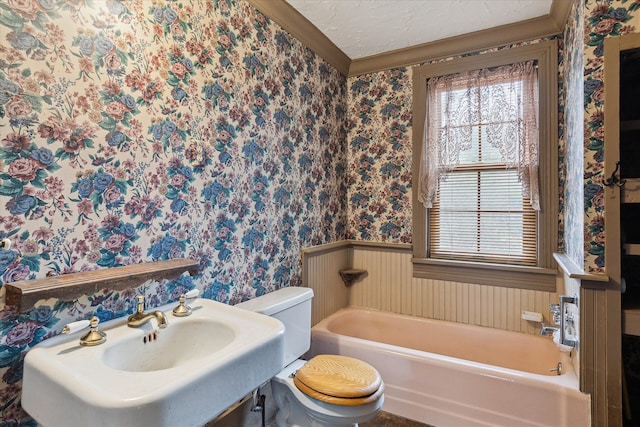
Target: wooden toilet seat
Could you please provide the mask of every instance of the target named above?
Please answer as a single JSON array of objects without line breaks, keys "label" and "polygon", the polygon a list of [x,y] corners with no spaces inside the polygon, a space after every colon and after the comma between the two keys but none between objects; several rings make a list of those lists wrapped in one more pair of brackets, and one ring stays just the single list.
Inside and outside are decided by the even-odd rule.
[{"label": "wooden toilet seat", "polygon": [[345,356],[335,355],[317,355],[310,360],[295,373],[294,383],[298,389],[310,397],[327,403],[346,406],[352,406],[366,404],[378,399],[383,392],[384,388],[380,374],[370,365],[357,359]]}]

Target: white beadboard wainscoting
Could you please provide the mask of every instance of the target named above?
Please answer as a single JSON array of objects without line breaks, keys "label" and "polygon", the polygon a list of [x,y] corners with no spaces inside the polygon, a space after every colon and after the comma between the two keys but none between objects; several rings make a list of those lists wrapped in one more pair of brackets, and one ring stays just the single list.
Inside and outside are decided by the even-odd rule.
[{"label": "white beadboard wainscoting", "polygon": [[[545,322],[550,323],[549,303],[558,303],[558,293],[416,278],[412,274],[412,245],[376,243],[349,240],[302,250],[303,285],[312,288],[315,294],[313,305],[313,325],[341,308],[350,305],[410,315],[535,334],[539,332],[541,325],[521,319],[521,312],[525,310],[542,313]],[[363,269],[368,272],[356,280],[351,287],[347,289],[338,272],[349,268]],[[558,292],[563,290],[562,276],[558,275]]]}]

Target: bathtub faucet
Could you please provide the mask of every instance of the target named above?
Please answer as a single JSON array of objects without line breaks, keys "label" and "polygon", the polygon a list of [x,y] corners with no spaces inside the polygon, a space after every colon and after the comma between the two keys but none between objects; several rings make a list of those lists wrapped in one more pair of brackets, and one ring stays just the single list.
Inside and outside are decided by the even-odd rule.
[{"label": "bathtub faucet", "polygon": [[559,330],[559,327],[555,326],[547,325],[543,323],[542,322],[541,329],[540,335],[545,336],[553,335],[554,332]]}]

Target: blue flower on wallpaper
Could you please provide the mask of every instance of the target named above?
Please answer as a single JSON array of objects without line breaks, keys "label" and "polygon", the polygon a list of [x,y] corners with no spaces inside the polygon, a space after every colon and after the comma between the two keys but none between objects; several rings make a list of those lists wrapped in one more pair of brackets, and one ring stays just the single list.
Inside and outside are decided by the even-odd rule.
[{"label": "blue flower on wallpaper", "polygon": [[303,200],[305,201],[307,210],[313,208],[313,202],[314,196],[316,189],[316,183],[310,179],[306,179],[304,183],[303,194]]},{"label": "blue flower on wallpaper", "polygon": [[46,189],[46,181],[50,175],[60,169],[52,152],[47,147],[38,147],[28,137],[13,133],[9,133],[4,139],[6,150],[0,150],[0,159],[5,160],[8,166],[5,172],[0,172],[0,195],[11,197],[5,205],[6,209],[13,215],[20,215],[38,217],[43,214],[42,209],[46,204],[42,199],[31,194],[24,194],[27,188]]},{"label": "blue flower on wallpaper", "polygon": [[132,140],[126,134],[117,130],[113,130],[115,131],[110,132],[106,135],[105,139],[108,145],[113,147],[122,148],[124,143],[125,144]]},{"label": "blue flower on wallpaper", "polygon": [[6,269],[16,261],[18,257],[18,253],[16,251],[12,250],[0,249],[0,274],[3,274]]},{"label": "blue flower on wallpaper", "polygon": [[253,260],[252,267],[254,275],[253,277],[252,288],[255,289],[255,295],[259,296],[264,294],[266,289],[263,285],[264,283],[264,277],[266,273],[269,269],[269,262],[261,257],[259,256]]},{"label": "blue flower on wallpaper", "polygon": [[243,145],[242,151],[246,158],[250,160],[254,164],[258,165],[262,164],[262,161],[264,157],[265,152],[264,147],[262,147],[255,142],[255,139],[248,142],[250,143]]},{"label": "blue flower on wallpaper", "polygon": [[166,285],[167,292],[171,295],[171,299],[175,300],[179,299],[180,295],[185,293],[195,288],[195,284],[192,277],[188,273],[184,273],[178,278],[173,280],[169,280]]},{"label": "blue flower on wallpaper", "polygon": [[190,183],[194,181],[195,177],[192,168],[187,165],[182,165],[178,159],[173,159],[167,169],[167,174],[170,179],[169,191],[167,192],[166,197],[171,200],[175,200],[181,194],[187,194]]},{"label": "blue flower on wallpaper", "polygon": [[253,189],[251,199],[254,203],[255,210],[259,212],[264,210],[265,206],[265,202],[267,198],[266,192],[269,185],[269,180],[263,175],[260,172],[256,171],[252,179]]},{"label": "blue flower on wallpaper", "polygon": [[116,261],[119,255],[123,260],[130,256],[130,250],[132,245],[138,238],[136,227],[133,224],[125,222],[114,216],[107,216],[102,222],[103,226],[98,229],[100,239],[104,242],[104,246],[100,249],[101,259],[96,263],[101,266],[110,267],[122,264]]},{"label": "blue flower on wallpaper", "polygon": [[351,196],[349,200],[353,207],[361,208],[367,205],[370,199],[370,196],[368,196],[360,192],[356,192]]},{"label": "blue flower on wallpaper", "polygon": [[22,195],[17,197],[12,198],[7,202],[5,206],[8,211],[13,215],[23,215],[27,216],[34,211],[39,204],[43,204],[36,197],[29,195]]},{"label": "blue flower on wallpaper", "polygon": [[152,244],[148,251],[148,253],[154,261],[159,260],[165,260],[169,259],[180,258],[186,249],[187,243],[186,239],[180,240],[168,232],[161,238],[156,240]]},{"label": "blue flower on wallpaper", "polygon": [[107,209],[111,210],[120,207],[124,202],[124,196],[127,192],[128,187],[133,185],[132,180],[117,179],[111,174],[103,170],[105,169],[100,169],[96,172],[88,171],[76,180],[71,187],[71,192],[77,192],[79,197],[78,199],[71,198],[69,199],[82,205],[83,200],[90,201],[91,205],[84,205],[80,212],[80,219],[87,219],[91,213],[100,213],[102,204]]},{"label": "blue flower on wallpaper", "polygon": [[202,196],[206,202],[211,202],[213,206],[224,207],[228,206],[228,201],[231,190],[229,187],[225,187],[220,181],[215,181],[210,183],[204,187],[201,193]]},{"label": "blue flower on wallpaper", "polygon": [[158,122],[153,123],[149,128],[148,133],[152,135],[153,140],[161,142],[166,152],[170,147],[172,152],[178,152],[184,149],[185,142],[191,134],[190,130],[180,128],[171,118],[166,118]]},{"label": "blue flower on wallpaper", "polygon": [[278,287],[283,287],[288,285],[290,281],[291,275],[291,268],[288,266],[280,263],[278,267],[277,267],[273,278],[274,282],[278,284]]},{"label": "blue flower on wallpaper", "polygon": [[395,240],[399,238],[403,228],[399,225],[392,222],[388,222],[380,228],[381,233],[389,240],[391,241]]},{"label": "blue flower on wallpaper", "polygon": [[310,101],[312,99],[313,95],[308,85],[304,84],[299,88],[298,92],[301,98],[306,102]]},{"label": "blue flower on wallpaper", "polygon": [[276,45],[282,53],[283,52],[289,52],[293,44],[289,39],[286,34],[286,33],[282,31],[278,31],[275,36],[275,41]]},{"label": "blue flower on wallpaper", "polygon": [[202,89],[202,93],[204,94],[204,99],[212,101],[212,107],[218,107],[222,111],[227,111],[229,108],[229,103],[233,97],[232,93],[225,91],[221,84],[216,82],[204,85]]},{"label": "blue flower on wallpaper", "polygon": [[251,77],[255,77],[258,74],[263,75],[266,67],[258,57],[256,54],[248,54],[243,59],[243,63],[245,67],[250,73]]},{"label": "blue flower on wallpaper", "polygon": [[291,117],[288,116],[285,110],[281,108],[276,111],[274,115],[274,120],[277,125],[281,128],[284,129],[288,127],[291,121]]},{"label": "blue flower on wallpaper", "polygon": [[291,245],[291,231],[293,230],[295,223],[294,218],[287,213],[280,219],[280,224],[281,229],[280,236],[279,236],[283,244],[283,248],[288,249]]},{"label": "blue flower on wallpaper", "polygon": [[365,150],[370,143],[370,139],[365,137],[361,135],[358,135],[350,141],[350,145],[352,149],[363,150]]},{"label": "blue flower on wallpaper", "polygon": [[245,234],[242,239],[243,246],[248,249],[252,251],[257,251],[263,248],[264,241],[265,237],[265,233],[259,231],[255,228],[250,228]]},{"label": "blue flower on wallpaper", "polygon": [[357,222],[357,230],[359,234],[362,239],[369,240],[371,236],[371,226],[375,221],[374,216],[367,212],[362,211],[358,213]]},{"label": "blue flower on wallpaper", "polygon": [[592,95],[597,89],[601,87],[602,82],[598,79],[588,78],[584,83],[584,105],[587,106],[592,102]]},{"label": "blue flower on wallpaper", "polygon": [[37,38],[31,34],[26,32],[20,31],[12,31],[6,35],[6,39],[8,40],[12,47],[18,50],[26,51],[27,54],[31,54],[35,49],[40,48],[45,48],[45,45]]},{"label": "blue flower on wallpaper", "polygon": [[176,198],[171,202],[170,207],[171,211],[178,214],[182,213],[188,205],[186,201],[181,198]]},{"label": "blue flower on wallpaper", "polygon": [[390,161],[389,161],[381,166],[380,171],[383,175],[384,176],[388,178],[396,178],[400,176],[402,169],[401,165],[396,164]]},{"label": "blue flower on wallpaper", "polygon": [[230,253],[227,247],[227,245],[231,242],[233,235],[237,230],[235,222],[224,214],[220,214],[217,218],[214,226],[216,231],[214,248],[219,251],[218,255],[220,260],[224,260]]}]

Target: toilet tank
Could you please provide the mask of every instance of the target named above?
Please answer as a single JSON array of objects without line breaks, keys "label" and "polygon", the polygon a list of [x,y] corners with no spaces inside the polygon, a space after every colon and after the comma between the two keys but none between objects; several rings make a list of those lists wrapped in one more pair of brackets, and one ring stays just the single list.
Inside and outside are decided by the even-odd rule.
[{"label": "toilet tank", "polygon": [[301,287],[286,287],[235,305],[237,307],[273,317],[281,321],[285,327],[285,334],[284,339],[285,347],[283,367],[288,365],[308,351],[310,344],[311,316],[311,302],[313,295],[313,289]]}]

